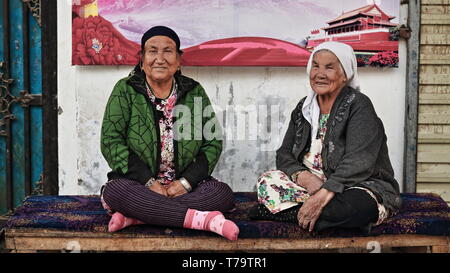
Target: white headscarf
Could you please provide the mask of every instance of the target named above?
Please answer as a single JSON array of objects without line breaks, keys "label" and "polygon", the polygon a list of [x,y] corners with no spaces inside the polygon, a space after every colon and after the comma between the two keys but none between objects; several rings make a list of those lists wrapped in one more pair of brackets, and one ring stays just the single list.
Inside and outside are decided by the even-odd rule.
[{"label": "white headscarf", "polygon": [[[360,89],[359,81],[357,73],[357,64],[356,57],[352,48],[352,47],[346,44],[337,42],[324,42],[315,48],[310,57],[307,66],[307,73],[309,77],[312,66],[312,61],[314,56],[317,51],[324,49],[331,51],[339,60],[345,72],[347,79],[346,87],[347,85],[359,91]],[[309,88],[307,97],[303,105],[302,112],[306,120],[311,124],[312,127],[311,134],[313,140],[316,136],[319,125],[320,108],[317,101],[317,94],[310,88]]]}]

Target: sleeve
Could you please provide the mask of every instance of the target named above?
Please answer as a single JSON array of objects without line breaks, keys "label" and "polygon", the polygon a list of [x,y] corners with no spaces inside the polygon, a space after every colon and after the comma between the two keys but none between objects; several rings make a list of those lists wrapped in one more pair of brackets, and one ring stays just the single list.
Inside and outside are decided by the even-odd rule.
[{"label": "sleeve", "polygon": [[297,171],[301,171],[308,170],[308,168],[299,162],[293,153],[293,147],[295,142],[295,138],[296,134],[294,120],[296,111],[295,108],[292,112],[291,117],[287,131],[285,135],[281,146],[276,152],[276,165],[277,169],[284,172],[290,177]]},{"label": "sleeve", "polygon": [[101,151],[108,164],[113,171],[127,178],[137,181],[144,185],[152,176],[151,169],[139,158],[137,154],[130,149],[127,144],[127,131],[130,119],[130,107],[131,103],[129,97],[126,92],[126,85],[121,80],[114,88],[107,103],[103,119],[101,131]]},{"label": "sleeve", "polygon": [[361,103],[355,104],[355,109],[351,111],[347,124],[345,133],[346,139],[345,152],[335,171],[327,180],[322,187],[333,192],[342,193],[346,186],[352,186],[358,183],[369,179],[373,173],[378,155],[385,137],[383,127],[381,121],[377,116],[372,104],[368,98]]},{"label": "sleeve", "polygon": [[200,86],[200,91],[202,98],[202,143],[198,153],[193,160],[184,171],[181,176],[184,177],[191,185],[194,189],[198,183],[211,175],[220,157],[222,150],[222,130],[212,106],[210,101],[204,89]]}]

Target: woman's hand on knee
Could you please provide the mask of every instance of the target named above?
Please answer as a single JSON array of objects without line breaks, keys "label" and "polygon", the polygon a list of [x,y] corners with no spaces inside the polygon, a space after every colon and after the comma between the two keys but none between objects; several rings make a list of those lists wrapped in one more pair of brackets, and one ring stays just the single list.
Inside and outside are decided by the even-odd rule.
[{"label": "woman's hand on knee", "polygon": [[323,184],[323,182],[320,178],[313,174],[308,171],[304,171],[298,174],[295,182],[300,186],[306,188],[306,189],[310,195],[314,195],[317,191],[319,191]]},{"label": "woman's hand on knee", "polygon": [[323,209],[331,200],[334,196],[335,193],[325,189],[321,189],[315,194],[309,197],[306,201],[301,207],[298,213],[297,219],[298,219],[299,226],[305,229],[309,229],[310,233],[314,228],[315,224],[319,218],[321,214]]},{"label": "woman's hand on knee", "polygon": [[168,195],[167,189],[161,184],[160,183],[156,181],[149,187],[150,191],[151,189],[152,191],[167,197]]},{"label": "woman's hand on knee", "polygon": [[177,181],[173,181],[167,188],[167,191],[168,197],[173,198],[180,196],[187,193],[187,191],[180,181],[179,180],[175,180]]}]

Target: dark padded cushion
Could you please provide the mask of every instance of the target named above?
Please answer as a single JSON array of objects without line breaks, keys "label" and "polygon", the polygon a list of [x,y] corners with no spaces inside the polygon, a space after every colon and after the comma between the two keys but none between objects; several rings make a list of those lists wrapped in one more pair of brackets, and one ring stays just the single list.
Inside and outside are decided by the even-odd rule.
[{"label": "dark padded cushion", "polygon": [[[435,194],[402,194],[403,204],[399,213],[389,219],[383,224],[373,228],[369,234],[364,234],[361,230],[345,229],[334,229],[311,233],[302,229],[297,224],[271,221],[251,221],[248,215],[249,211],[257,203],[256,192],[239,192],[235,194],[237,207],[235,211],[225,214],[229,219],[234,221],[240,228],[239,238],[308,238],[341,237],[375,236],[385,234],[413,234],[446,236],[450,235],[450,208],[444,200]],[[31,196],[26,199],[10,218],[6,224],[6,228],[39,228],[69,231],[107,232],[108,223],[110,218],[102,208],[99,196]],[[187,229],[146,225],[130,226],[120,231],[122,233],[140,233],[156,235],[181,236],[219,236],[214,233]]]}]

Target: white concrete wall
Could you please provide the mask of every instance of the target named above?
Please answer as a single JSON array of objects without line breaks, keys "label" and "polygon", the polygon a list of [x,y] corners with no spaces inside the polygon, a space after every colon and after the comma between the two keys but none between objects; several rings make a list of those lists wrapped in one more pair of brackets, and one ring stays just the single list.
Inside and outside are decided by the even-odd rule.
[{"label": "white concrete wall", "polygon": [[[253,191],[256,179],[262,172],[275,168],[275,150],[280,144],[287,127],[291,111],[302,97],[306,95],[308,84],[305,68],[269,67],[184,67],[182,71],[202,84],[219,114],[225,109],[224,120],[227,126],[225,132],[232,130],[236,135],[236,126],[228,127],[232,123],[235,106],[248,107],[269,105],[268,115],[261,112],[256,117],[264,130],[269,116],[273,119],[279,118],[279,122],[270,129],[270,140],[264,140],[266,134],[259,133],[254,140],[250,140],[248,135],[242,140],[229,136],[225,142],[225,147],[220,160],[213,175],[227,183],[236,191]],[[71,9],[68,1],[60,1],[58,7],[58,101],[60,112],[58,123],[59,175],[60,194],[97,194],[101,186],[106,180],[106,174],[110,169],[100,153],[100,129],[105,105],[114,84],[121,78],[126,76],[132,68],[128,66],[71,66]],[[372,99],[378,114],[383,121],[388,139],[389,152],[397,180],[402,185],[403,166],[406,58],[406,43],[401,41],[399,51],[401,67],[392,69],[359,68],[362,91]],[[407,7],[402,5],[400,23],[406,23]],[[270,105],[280,112],[270,115]],[[255,123],[249,123],[245,128],[252,128]]]}]

